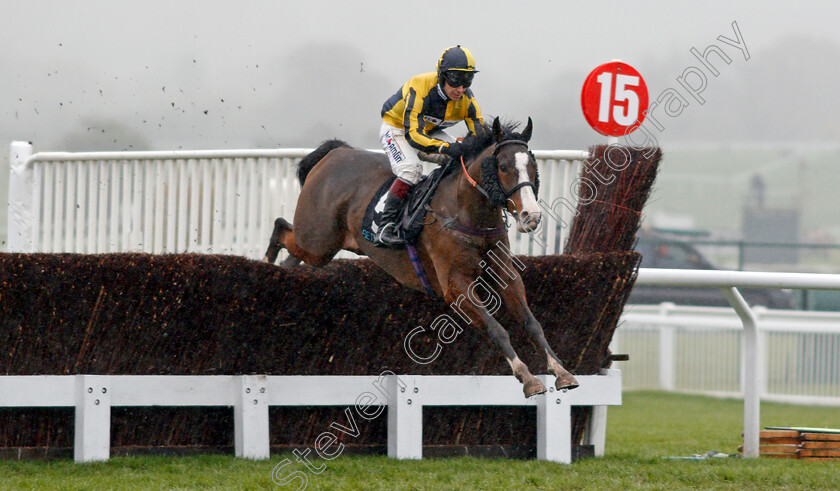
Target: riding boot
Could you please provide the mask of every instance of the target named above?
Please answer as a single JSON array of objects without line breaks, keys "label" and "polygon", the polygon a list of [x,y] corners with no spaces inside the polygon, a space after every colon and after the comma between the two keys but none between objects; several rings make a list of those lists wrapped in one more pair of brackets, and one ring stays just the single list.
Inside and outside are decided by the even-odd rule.
[{"label": "riding boot", "polygon": [[389,190],[385,200],[384,207],[381,217],[381,225],[378,233],[376,239],[379,244],[391,247],[399,246],[404,244],[405,240],[399,233],[399,220],[405,199],[412,185],[400,179],[396,179]]}]

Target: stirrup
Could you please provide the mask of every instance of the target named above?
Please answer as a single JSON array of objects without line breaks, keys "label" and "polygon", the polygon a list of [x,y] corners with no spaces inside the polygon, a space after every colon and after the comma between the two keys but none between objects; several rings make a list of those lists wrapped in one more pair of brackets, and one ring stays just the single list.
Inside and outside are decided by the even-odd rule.
[{"label": "stirrup", "polygon": [[[399,236],[399,231],[397,230],[395,222],[389,222],[382,227],[376,237],[377,243],[385,246],[392,247],[405,244],[405,239]],[[390,227],[393,231],[386,238],[386,233]]]}]

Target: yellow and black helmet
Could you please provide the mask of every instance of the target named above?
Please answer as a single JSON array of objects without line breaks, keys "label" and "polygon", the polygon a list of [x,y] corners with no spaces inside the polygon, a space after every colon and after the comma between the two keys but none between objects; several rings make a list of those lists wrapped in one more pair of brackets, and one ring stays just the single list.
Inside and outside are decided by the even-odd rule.
[{"label": "yellow and black helmet", "polygon": [[458,45],[456,45],[445,50],[440,57],[437,64],[437,70],[439,81],[447,80],[451,85],[455,86],[462,85],[468,88],[471,83],[474,74],[477,73],[475,59],[469,50]]},{"label": "yellow and black helmet", "polygon": [[476,68],[475,59],[469,50],[458,45],[456,45],[445,50],[440,57],[437,64],[437,72],[440,73],[453,70],[472,72],[477,72]]}]

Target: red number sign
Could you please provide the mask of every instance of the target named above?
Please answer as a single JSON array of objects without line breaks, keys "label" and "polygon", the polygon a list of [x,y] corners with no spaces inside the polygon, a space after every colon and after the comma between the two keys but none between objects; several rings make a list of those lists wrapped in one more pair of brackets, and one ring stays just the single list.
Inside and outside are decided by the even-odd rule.
[{"label": "red number sign", "polygon": [[585,118],[593,129],[606,136],[620,136],[630,133],[643,122],[649,103],[647,87],[642,77],[633,67],[622,62],[615,61],[599,66],[590,73],[583,85],[581,96],[581,104]]}]

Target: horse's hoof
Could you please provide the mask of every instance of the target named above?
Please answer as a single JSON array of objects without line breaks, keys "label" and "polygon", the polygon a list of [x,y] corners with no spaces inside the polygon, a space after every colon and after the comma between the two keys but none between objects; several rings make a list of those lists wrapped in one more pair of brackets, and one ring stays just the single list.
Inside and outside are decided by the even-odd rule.
[{"label": "horse's hoof", "polygon": [[293,256],[289,256],[281,262],[280,266],[284,268],[293,268],[297,266],[301,263],[301,260]]},{"label": "horse's hoof", "polygon": [[569,375],[562,378],[558,377],[555,382],[555,389],[563,391],[573,389],[578,387],[579,383],[572,374],[567,374]]},{"label": "horse's hoof", "polygon": [[523,390],[526,398],[529,398],[535,395],[541,394],[547,391],[546,387],[537,379],[535,378],[528,382],[523,385]]},{"label": "horse's hoof", "polygon": [[275,229],[278,229],[286,231],[293,230],[293,227],[291,223],[290,223],[285,219],[281,217],[278,217],[275,221]]}]

